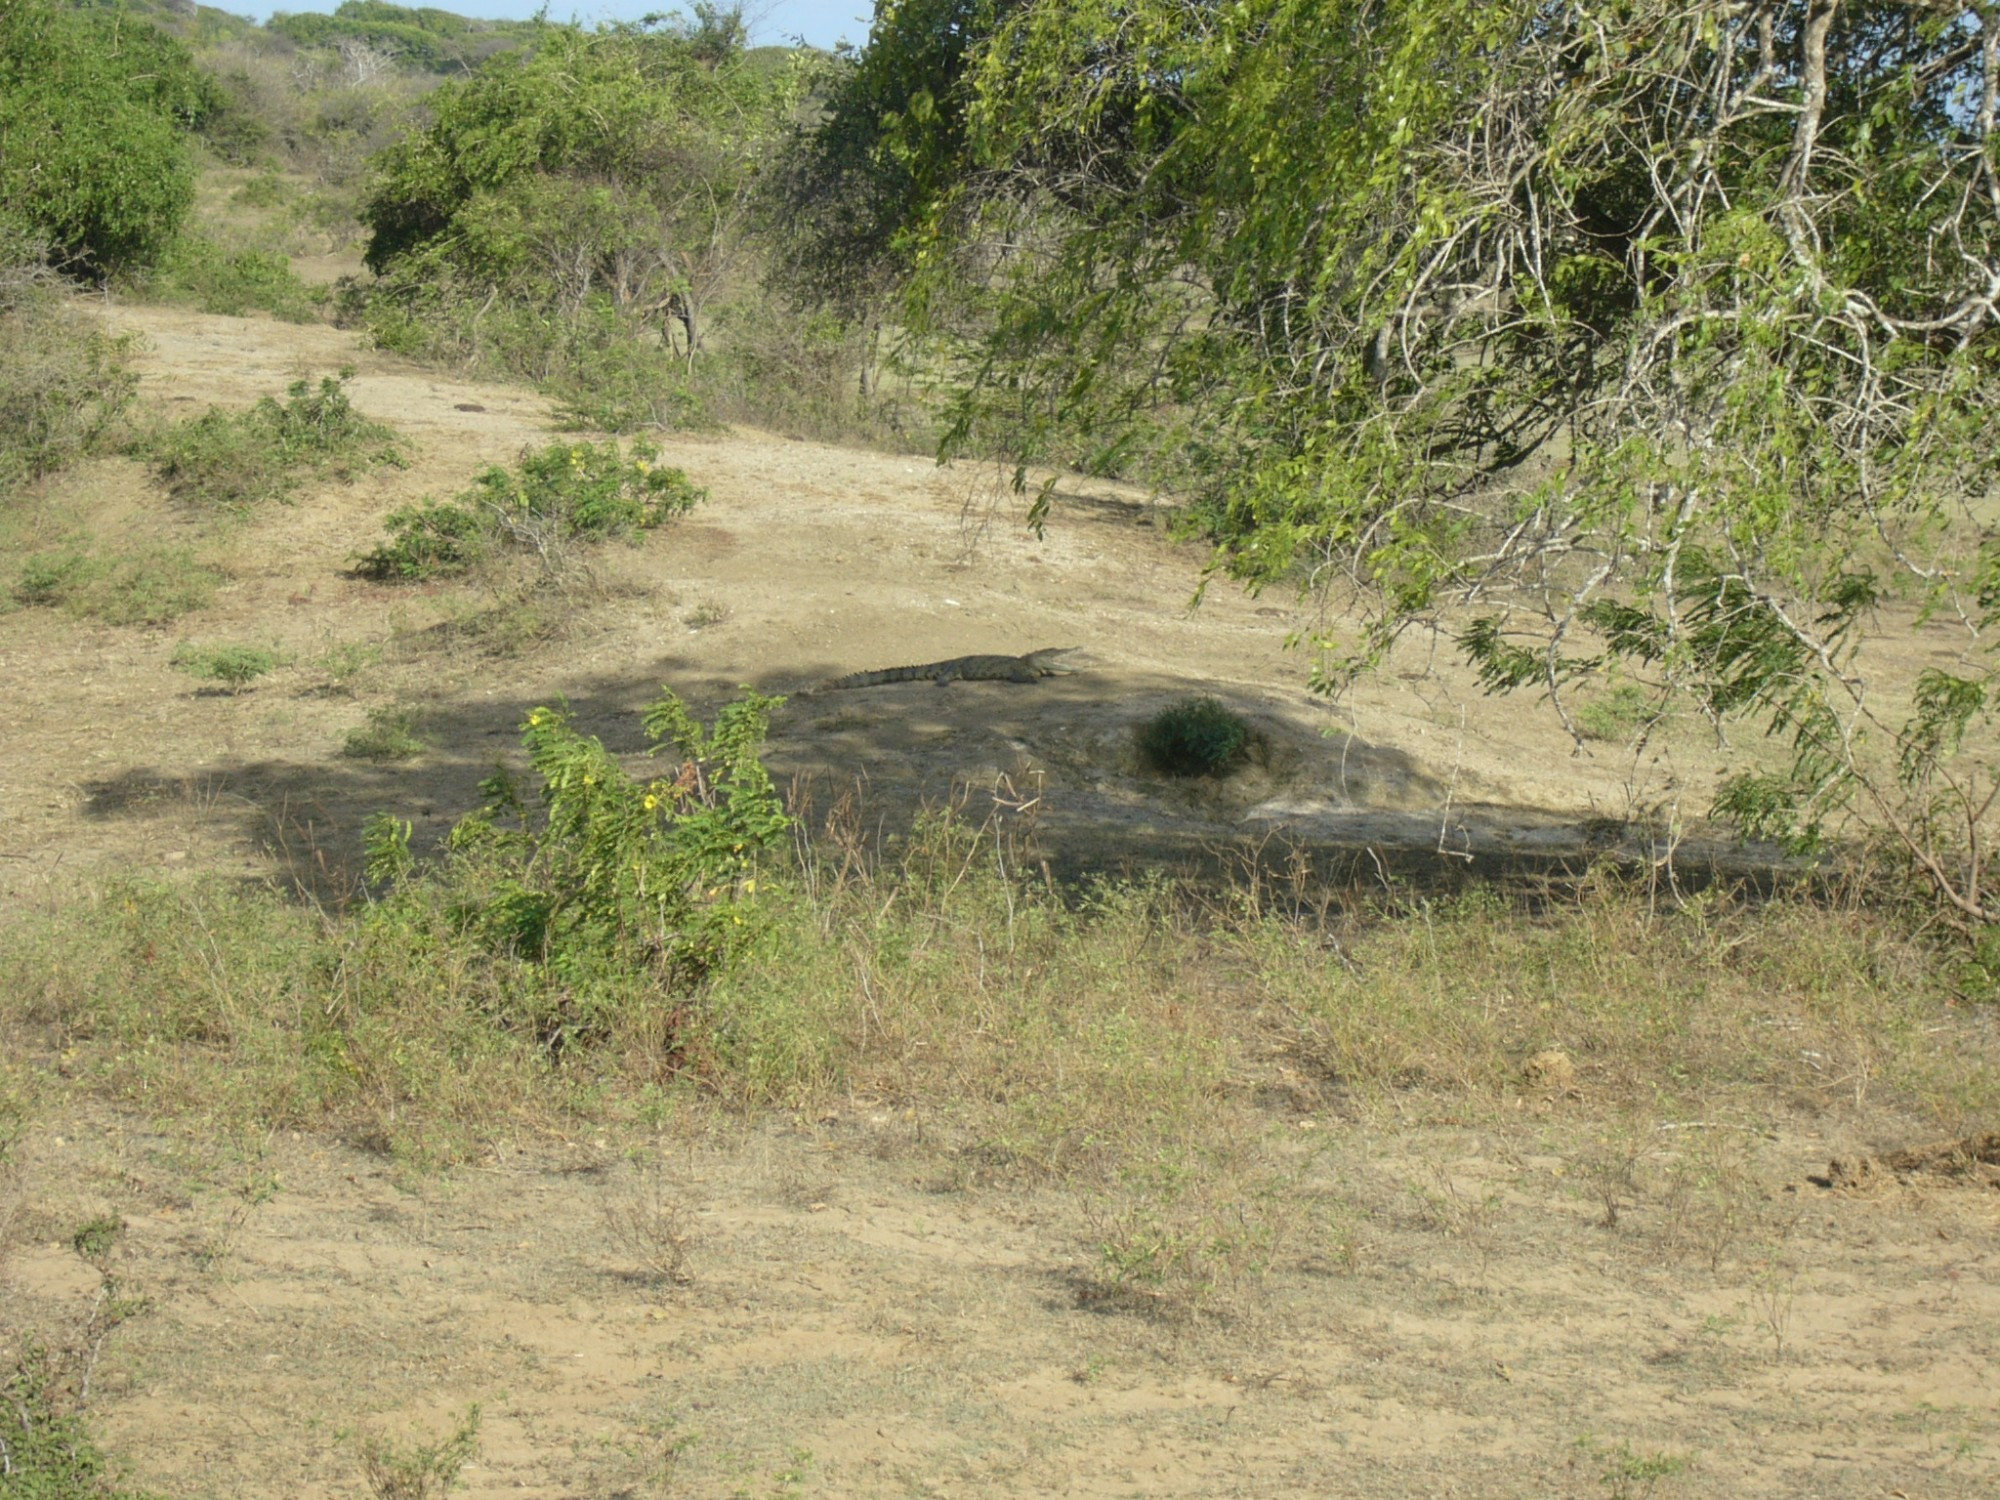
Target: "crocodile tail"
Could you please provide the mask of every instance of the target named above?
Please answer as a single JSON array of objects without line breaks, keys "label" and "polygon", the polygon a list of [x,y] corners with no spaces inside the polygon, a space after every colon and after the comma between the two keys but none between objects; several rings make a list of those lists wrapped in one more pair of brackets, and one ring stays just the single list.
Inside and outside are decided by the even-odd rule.
[{"label": "crocodile tail", "polygon": [[857,688],[925,679],[936,674],[936,667],[902,666],[854,673],[826,682],[821,686],[827,690]]}]

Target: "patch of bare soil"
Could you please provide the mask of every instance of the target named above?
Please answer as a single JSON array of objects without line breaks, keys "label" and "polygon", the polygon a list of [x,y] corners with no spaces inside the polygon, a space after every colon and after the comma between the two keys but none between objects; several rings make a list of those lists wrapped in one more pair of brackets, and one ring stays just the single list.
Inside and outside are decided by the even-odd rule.
[{"label": "patch of bare soil", "polygon": [[[171,1495],[355,1495],[364,1437],[442,1436],[477,1401],[483,1421],[464,1491],[472,1495],[1594,1495],[1655,1494],[1807,1496],[1990,1496],[1999,1485],[2000,1193],[1934,1181],[1834,1194],[1807,1181],[1827,1143],[1790,1130],[1716,1143],[1691,1126],[1640,1143],[1641,1172],[1723,1162],[1720,1192],[1619,1192],[1618,1225],[1608,1228],[1589,1136],[1552,1115],[1525,1129],[1427,1124],[1380,1135],[1310,1114],[1273,1122],[1276,1149],[1301,1159],[1300,1197],[1342,1221],[1307,1253],[1281,1253],[1263,1286],[1199,1315],[1091,1294],[1101,1227],[1075,1198],[952,1177],[902,1113],[861,1103],[839,1116],[719,1127],[705,1139],[550,1141],[441,1178],[409,1178],[377,1157],[327,1141],[276,1140],[251,1168],[112,1116],[74,1119],[25,1143],[0,1319],[56,1330],[88,1305],[100,1278],[66,1243],[76,1224],[114,1215],[126,1226],[104,1269],[147,1306],[108,1340],[95,1373],[94,1422],[136,1482]],[[630,1228],[665,1205],[686,1280],[658,1277],[656,1249]]]},{"label": "patch of bare soil", "polygon": [[[1907,1143],[1675,1121],[1627,1149],[1566,1118],[1556,1077],[1542,1116],[1371,1123],[1274,1103],[1264,1124],[1301,1186],[1264,1283],[1222,1293],[1199,1312],[1105,1290],[1101,1206],[956,1162],[906,1113],[860,1099],[827,1118],[721,1123],[696,1138],[539,1140],[444,1176],[415,1176],[352,1144],[279,1138],[244,1153],[75,1109],[46,1119],[15,1149],[16,1179],[0,1186],[0,1329],[73,1328],[109,1274],[144,1307],[102,1344],[91,1419],[137,1484],[172,1495],[355,1495],[363,1435],[444,1434],[473,1401],[484,1414],[467,1494],[1640,1495],[1991,1495],[2000,1485],[1992,1441],[2000,1415],[2000,1195],[1973,1178],[1882,1174],[1847,1192],[1809,1182],[1831,1160]],[[563,696],[614,749],[638,748],[637,710],[664,682],[710,708],[744,684],[790,694],[839,673],[972,653],[1080,646],[1086,671],[1035,685],[922,683],[795,697],[776,722],[773,763],[814,783],[817,810],[859,779],[865,817],[892,828],[926,797],[1033,818],[1056,859],[1107,870],[1279,832],[1364,871],[1399,857],[1440,869],[1602,848],[1640,811],[1707,799],[1700,747],[1665,735],[1639,764],[1610,750],[1583,756],[1528,703],[1487,700],[1453,676],[1390,675],[1336,713],[1304,692],[1291,602],[1216,589],[1190,613],[1204,557],[1169,541],[1144,497],[1069,486],[1045,538],[1025,533],[987,474],[743,432],[667,442],[710,500],[642,549],[608,553],[565,630],[499,650],[478,598],[365,584],[346,571],[391,510],[552,437],[539,399],[404,365],[327,328],[112,307],[106,321],[145,336],[143,398],[173,414],[250,401],[351,363],[356,404],[415,439],[416,463],[266,509],[225,536],[233,576],[212,608],[162,631],[105,628],[30,609],[0,616],[0,694],[12,706],[0,776],[0,901],[57,900],[74,880],[182,867],[349,882],[364,816],[392,808],[436,835],[466,810],[531,707]],[[1182,695],[1212,694],[1246,714],[1260,734],[1252,764],[1219,785],[1162,782],[1137,763],[1135,726]],[[46,498],[52,529],[72,515],[102,535],[190,536],[133,463],[100,462]],[[291,663],[239,696],[208,694],[168,665],[181,639],[279,645]],[[415,710],[428,752],[390,765],[339,754],[372,707]],[[126,1227],[99,1267],[68,1247],[77,1225],[110,1214]],[[654,1274],[685,1255],[686,1283]]]}]

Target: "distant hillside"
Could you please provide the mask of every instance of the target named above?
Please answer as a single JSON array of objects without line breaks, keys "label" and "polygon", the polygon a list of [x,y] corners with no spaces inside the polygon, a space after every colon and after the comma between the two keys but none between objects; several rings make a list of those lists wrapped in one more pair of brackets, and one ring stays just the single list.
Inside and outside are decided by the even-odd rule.
[{"label": "distant hillside", "polygon": [[378,0],[345,0],[332,15],[306,13],[273,15],[266,28],[302,47],[335,47],[344,42],[358,43],[393,57],[402,66],[438,73],[461,72],[536,31],[534,21],[491,21],[470,19],[442,9],[405,7]]},{"label": "distant hillside", "polygon": [[118,10],[147,19],[178,39],[191,44],[210,44],[227,40],[252,39],[263,35],[263,29],[250,18],[186,0],[70,0],[71,7],[81,10]]}]

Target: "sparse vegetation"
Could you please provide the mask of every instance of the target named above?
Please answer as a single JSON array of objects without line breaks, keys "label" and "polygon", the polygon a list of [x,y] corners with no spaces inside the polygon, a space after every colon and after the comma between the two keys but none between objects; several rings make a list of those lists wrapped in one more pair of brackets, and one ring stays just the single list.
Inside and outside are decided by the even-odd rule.
[{"label": "sparse vegetation", "polygon": [[381,761],[403,760],[422,754],[426,748],[425,742],[414,733],[416,716],[407,709],[382,708],[370,711],[365,725],[349,732],[344,743],[342,754],[359,759]]},{"label": "sparse vegetation", "polygon": [[232,694],[240,693],[258,678],[276,669],[281,660],[280,654],[271,649],[238,644],[219,644],[203,646],[188,642],[176,647],[170,664],[198,680],[216,683]]},{"label": "sparse vegetation", "polygon": [[1628,742],[1659,721],[1660,707],[1655,697],[1636,684],[1622,683],[1575,706],[1573,718],[1577,732],[1587,739],[1608,742]]},{"label": "sparse vegetation", "polygon": [[114,1486],[108,1479],[106,1459],[85,1425],[74,1370],[45,1345],[31,1341],[24,1346],[0,1386],[0,1455],[5,1455],[5,1468],[0,1470],[0,1494],[11,1500],[147,1500],[142,1493]]},{"label": "sparse vegetation", "polygon": [[378,1500],[441,1500],[453,1489],[459,1472],[477,1452],[482,1409],[475,1402],[450,1435],[431,1443],[414,1437],[405,1444],[380,1435],[364,1439],[361,1448],[362,1467],[372,1495]]},{"label": "sparse vegetation", "polygon": [[352,370],[320,379],[317,389],[306,379],[292,383],[283,402],[268,396],[247,412],[233,413],[215,409],[164,430],[145,445],[160,481],[177,501],[193,506],[238,509],[289,494],[307,474],[344,480],[370,466],[403,464],[402,444],[390,428],[360,416],[345,393]]},{"label": "sparse vegetation", "polygon": [[112,625],[153,626],[168,624],[209,605],[225,575],[188,548],[137,545],[112,556],[95,541],[82,541],[59,549],[31,554],[23,559],[10,590],[12,601],[20,605],[59,607],[81,618],[95,618]]},{"label": "sparse vegetation", "polygon": [[[23,1],[0,20],[0,605],[37,759],[0,812],[32,837],[0,870],[0,1251],[90,1263],[82,1317],[32,1277],[0,1279],[0,1496],[82,1500],[121,1493],[85,1422],[91,1399],[214,1374],[179,1355],[213,1334],[220,1417],[301,1336],[325,1353],[287,1392],[379,1365],[366,1397],[264,1441],[322,1466],[271,1490],[335,1486],[353,1456],[384,1500],[446,1495],[475,1455],[484,1398],[508,1434],[565,1471],[480,1478],[576,1494],[961,1488],[1038,1493],[1113,1429],[1238,1462],[1242,1489],[1312,1488],[1284,1434],[1364,1363],[1371,1406],[1462,1415],[1491,1465],[1466,1481],[1642,1497],[1744,1487],[1759,1442],[1802,1454],[1845,1354],[1812,1339],[1860,1265],[1922,1280],[1930,1338],[1902,1339],[1897,1288],[1851,1342],[1881,1393],[1963,1384],[1971,1404],[1885,1417],[1852,1447],[1870,1482],[1933,1471],[1975,1492],[1987,1288],[1963,1274],[1960,1180],[1906,1190],[1878,1137],[1918,1132],[1977,1181],[2000,1096],[1995,670],[2000,558],[1991,534],[1996,17],[1979,7],[1733,6],[1166,6],[899,0],[858,56],[749,51],[733,11],[601,26],[486,23],[368,0],[260,26],[173,0]],[[1182,697],[1122,742],[1082,722],[1089,693],[952,687],[800,714],[830,753],[897,744],[893,708],[934,769],[987,705],[975,755],[996,821],[780,797],[761,747],[781,701],[751,692],[701,719],[672,692],[615,729],[639,660],[710,694],[835,656],[817,616],[736,593],[747,525],[598,564],[704,498],[648,441],[560,440],[484,386],[429,404],[457,374],[534,383],[559,422],[612,432],[730,422],[1008,459],[1034,525],[1085,504],[1052,468],[1143,481],[1228,573],[1311,596],[1315,687],[1455,640],[1468,672],[1354,724],[1336,759],[1370,844],[1333,884],[1260,848],[1231,879],[1176,879],[1075,833],[1080,777],[1131,826],[1256,791],[1255,817],[1289,816],[1318,761],[1283,703]],[[193,382],[104,333],[68,276],[103,284],[112,326],[193,327],[129,297],[342,324],[436,366],[421,420],[469,411],[458,462],[384,500],[386,535],[353,569],[400,592],[335,577],[354,520],[255,509],[407,453],[349,402],[349,371],[249,404],[279,342],[250,324],[259,362]],[[1454,821],[1498,775],[1464,716],[1466,686],[1549,697],[1579,740],[1578,776],[1663,758],[1651,784],[1542,773],[1575,866],[1532,881]],[[352,1240],[376,1314],[301,1332],[252,1290],[197,1330],[183,1298],[270,1274],[313,1193],[339,1200],[341,1248],[308,1268],[320,1307]],[[560,1367],[513,1311],[563,1299],[595,1316],[644,1286],[616,1357],[659,1362],[619,1407],[542,1405]],[[1713,811],[1821,860],[1743,868],[1678,789],[1709,781],[1694,723],[1738,757]],[[226,559],[243,582],[170,658],[190,679],[242,694],[300,650],[297,688],[223,705],[158,671],[168,643],[67,624],[161,625],[213,604]],[[1696,1390],[1709,1410],[1698,1457],[1666,1405],[1579,1410],[1574,1368],[1630,1391]],[[965,609],[1014,543],[949,558],[915,535],[907,553]],[[152,1276],[176,1315],[127,1360],[108,1338]],[[928,1269],[838,1310],[835,1278],[905,1250]],[[812,1454],[889,1389],[914,1431]],[[238,405],[130,436],[135,367],[151,413],[228,388]],[[492,1254],[433,1257],[443,1204]],[[527,768],[472,781],[514,722]],[[1047,1371],[1094,1386],[1071,1434]],[[299,278],[339,273],[364,236],[370,272],[327,294]],[[1006,1350],[968,1401],[962,1349]],[[1046,805],[1065,841],[1046,858],[1025,829]]]},{"label": "sparse vegetation", "polygon": [[63,302],[54,280],[30,261],[30,246],[25,240],[10,245],[0,225],[0,344],[8,355],[0,364],[0,496],[0,507],[10,504],[15,487],[60,469],[93,452],[126,409],[136,382],[124,366],[128,343],[106,335]]}]

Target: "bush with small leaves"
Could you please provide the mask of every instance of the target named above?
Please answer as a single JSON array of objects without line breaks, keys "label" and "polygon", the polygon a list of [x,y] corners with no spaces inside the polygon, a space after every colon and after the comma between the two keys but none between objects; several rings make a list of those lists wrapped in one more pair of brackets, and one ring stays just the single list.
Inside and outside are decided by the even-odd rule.
[{"label": "bush with small leaves", "polygon": [[453,502],[428,501],[393,512],[385,523],[392,540],[357,559],[356,573],[383,582],[413,582],[461,574],[474,567],[494,544],[534,549],[547,557],[567,542],[636,537],[685,512],[706,495],[680,468],[658,464],[659,449],[641,439],[626,451],[614,440],[601,443],[557,443],[523,455],[514,467],[489,467]]},{"label": "bush with small leaves", "polygon": [[247,412],[232,413],[216,408],[169,428],[150,442],[156,475],[177,501],[235,509],[288,494],[305,471],[345,480],[369,466],[404,464],[402,442],[390,428],[364,418],[354,409],[345,391],[352,369],[321,379],[316,390],[307,379],[292,383],[283,402],[266,396]]},{"label": "bush with small leaves", "polygon": [[1182,699],[1160,711],[1141,728],[1139,739],[1140,752],[1148,765],[1157,772],[1174,777],[1216,776],[1231,767],[1244,752],[1250,740],[1250,729],[1244,720],[1212,696]]},{"label": "bush with small leaves", "polygon": [[753,936],[757,861],[791,826],[760,756],[770,712],[784,700],[747,693],[704,728],[671,692],[665,691],[643,716],[654,754],[668,757],[662,774],[638,780],[597,739],[580,733],[564,708],[540,706],[527,715],[522,737],[540,790],[527,796],[503,773],[482,784],[488,806],[454,827],[442,862],[421,865],[410,848],[410,822],[380,814],[364,828],[370,879],[394,887],[373,909],[377,920],[417,934],[440,922],[488,951],[505,972],[504,993],[490,1001],[498,1025],[533,1035],[555,1054],[609,1035],[616,1015],[647,982],[681,988],[724,964]]},{"label": "bush with small leaves", "polygon": [[641,439],[632,443],[628,457],[615,440],[601,443],[557,443],[521,457],[513,471],[495,466],[480,474],[463,501],[496,518],[504,531],[528,531],[552,524],[563,536],[594,539],[636,535],[688,511],[705,494],[677,467],[658,465],[658,449]]},{"label": "bush with small leaves", "polygon": [[392,540],[357,558],[354,571],[360,576],[382,582],[419,582],[466,572],[484,556],[488,546],[488,528],[479,516],[455,503],[428,500],[392,512],[384,523]]}]

